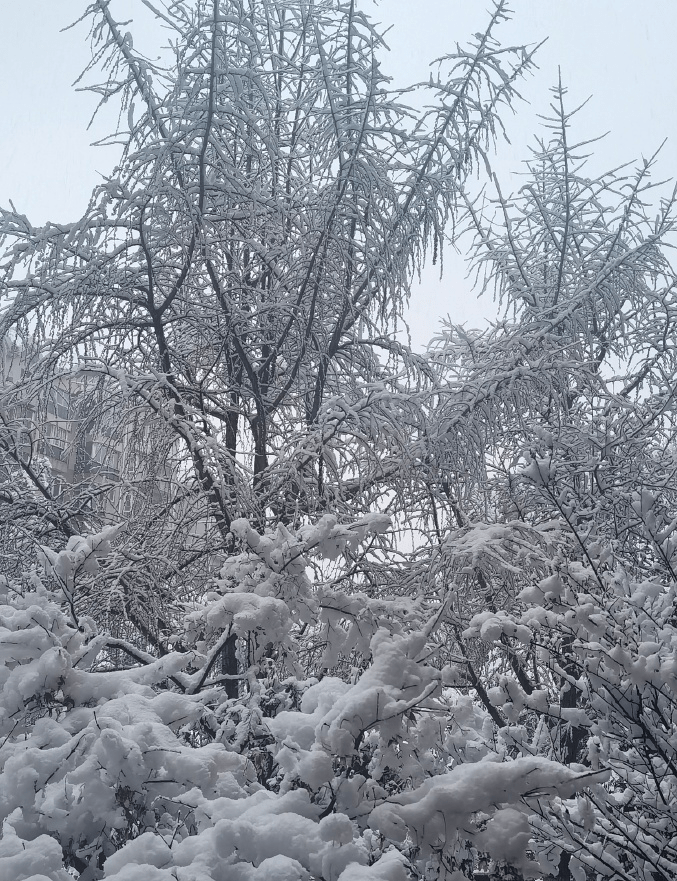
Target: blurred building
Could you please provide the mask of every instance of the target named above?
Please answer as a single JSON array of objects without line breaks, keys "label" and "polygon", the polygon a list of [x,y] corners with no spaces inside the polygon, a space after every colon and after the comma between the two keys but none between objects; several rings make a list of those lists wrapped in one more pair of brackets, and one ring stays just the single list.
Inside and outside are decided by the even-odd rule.
[{"label": "blurred building", "polygon": [[0,369],[0,480],[11,482],[30,480],[20,462],[25,463],[47,489],[55,501],[68,500],[85,484],[98,486],[101,491],[97,496],[105,507],[118,512],[125,501],[121,485],[121,474],[125,445],[116,426],[108,425],[94,405],[91,392],[85,381],[66,376],[55,378],[47,388],[31,384],[29,372],[18,346],[3,342]]}]

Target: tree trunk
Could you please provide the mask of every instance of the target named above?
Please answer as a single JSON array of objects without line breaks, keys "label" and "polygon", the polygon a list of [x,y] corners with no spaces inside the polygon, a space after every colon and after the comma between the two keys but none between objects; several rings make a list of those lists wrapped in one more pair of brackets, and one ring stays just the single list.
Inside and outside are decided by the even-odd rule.
[{"label": "tree trunk", "polygon": [[[236,646],[237,642],[235,634],[231,634],[227,639],[223,647],[221,654],[221,669],[222,675],[237,676],[238,672],[238,665],[236,653]],[[228,699],[238,698],[238,680],[227,680],[225,686],[226,694]]]}]

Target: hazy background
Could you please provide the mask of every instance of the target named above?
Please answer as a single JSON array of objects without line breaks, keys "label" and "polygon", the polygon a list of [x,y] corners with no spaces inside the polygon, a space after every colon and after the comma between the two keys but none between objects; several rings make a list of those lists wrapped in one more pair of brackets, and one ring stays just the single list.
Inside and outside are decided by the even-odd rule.
[{"label": "hazy background", "polygon": [[[528,103],[518,103],[515,116],[504,118],[512,144],[499,144],[496,166],[505,194],[519,186],[519,170],[539,125],[538,114],[546,114],[560,65],[571,108],[593,97],[578,116],[573,136],[580,141],[610,132],[596,147],[589,166],[592,173],[649,155],[667,138],[655,176],[668,179],[677,173],[677,128],[675,92],[677,81],[677,0],[527,0],[512,0],[513,20],[500,29],[503,44],[534,44],[548,38],[536,57],[540,69],[522,83],[521,92]],[[109,173],[118,158],[116,148],[94,148],[90,144],[110,132],[115,122],[114,112],[106,112],[86,131],[95,103],[93,95],[75,92],[71,85],[91,58],[86,27],[81,24],[63,33],[58,32],[83,14],[86,0],[25,0],[5,4],[0,44],[0,206],[9,206],[9,200],[36,225],[48,220],[67,223],[81,215],[99,173]],[[398,86],[429,77],[428,63],[484,28],[488,18],[485,0],[361,0],[361,7],[390,30],[386,39],[391,51],[382,66]],[[459,258],[449,259],[442,283],[435,268],[426,273],[413,298],[409,318],[414,344],[422,345],[435,331],[440,315],[449,314],[453,321],[479,325],[496,314],[496,305],[488,298],[476,299]],[[111,9],[118,20],[135,19],[128,27],[140,48],[152,47],[159,37],[142,0],[112,0]]]}]

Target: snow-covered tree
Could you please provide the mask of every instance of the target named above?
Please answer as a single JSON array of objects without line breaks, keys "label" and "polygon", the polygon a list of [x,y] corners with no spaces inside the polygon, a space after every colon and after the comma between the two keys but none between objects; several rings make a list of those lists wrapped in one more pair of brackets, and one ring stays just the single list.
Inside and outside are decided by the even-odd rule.
[{"label": "snow-covered tree", "polygon": [[467,662],[467,679],[503,737],[520,753],[556,757],[568,766],[609,767],[612,779],[540,826],[551,845],[560,877],[601,877],[667,879],[675,875],[675,821],[670,793],[675,785],[675,683],[672,673],[675,638],[675,395],[677,365],[673,343],[677,313],[674,272],[666,257],[665,240],[675,227],[675,195],[662,199],[654,217],[647,206],[654,163],[645,161],[634,175],[618,171],[592,179],[585,176],[584,146],[569,143],[571,126],[561,85],[555,89],[549,141],[538,143],[526,181],[515,199],[468,203],[468,219],[475,236],[475,256],[506,304],[507,319],[482,335],[450,327],[431,352],[443,383],[437,394],[431,458],[438,469],[437,511],[448,527],[437,553],[434,578],[453,582],[458,596],[449,641]]},{"label": "snow-covered tree", "polygon": [[[467,196],[469,174],[479,167],[530,56],[494,41],[505,7],[496,3],[486,33],[444,60],[427,89],[431,108],[417,116],[378,72],[382,37],[354,0],[179,0],[153,7],[170,40],[159,61],[149,62],[114,16],[115,2],[95,0],[85,10],[95,53],[86,77],[102,69],[106,80],[89,86],[105,102],[121,99],[121,160],[78,222],[35,228],[15,210],[2,212],[0,496],[4,570],[0,578],[0,877],[93,881],[461,881],[472,878],[661,881],[677,874],[675,657],[674,279],[662,242],[674,226],[674,199],[665,200],[652,220],[647,207],[651,162],[627,179],[619,172],[588,180],[558,86],[551,140],[539,145],[519,195],[492,203]],[[505,321],[483,334],[450,327],[424,357],[412,354],[392,336],[417,267],[465,222],[473,232],[476,262],[507,305]]]},{"label": "snow-covered tree", "polygon": [[[474,863],[473,839],[502,859],[526,860],[488,844],[485,821],[525,832],[525,817],[495,809],[533,791],[569,792],[582,775],[540,758],[508,766],[490,762],[475,775],[447,775],[455,760],[445,742],[450,700],[433,639],[447,608],[441,597],[412,596],[387,569],[389,517],[375,510],[406,500],[401,455],[421,433],[415,388],[424,366],[391,338],[412,277],[429,247],[438,251],[466,177],[481,160],[529,55],[499,48],[493,33],[506,14],[501,2],[471,48],[445,58],[429,89],[431,108],[418,115],[387,87],[379,69],[380,34],[354,2],[173,2],[156,11],[171,43],[161,62],[148,62],[114,18],[114,4],[97,0],[87,8],[95,53],[91,69],[104,69],[106,82],[91,87],[105,101],[122,98],[121,164],[94,193],[83,219],[38,229],[14,210],[2,214],[3,462],[4,547],[14,551],[3,582],[2,775],[2,870],[16,876],[243,878],[401,878],[427,864],[443,875]],[[74,481],[59,493],[38,462],[64,430]],[[442,828],[435,816],[470,788],[475,797]]]},{"label": "snow-covered tree", "polygon": [[[125,113],[113,138],[124,143],[121,163],[95,192],[85,216],[73,223],[34,228],[24,216],[5,210],[0,231],[7,248],[2,277],[4,300],[0,336],[12,340],[13,380],[4,387],[4,457],[27,476],[47,534],[102,526],[116,518],[105,457],[116,454],[128,531],[122,541],[135,565],[111,581],[110,603],[150,639],[160,640],[167,610],[186,582],[197,586],[217,554],[227,553],[231,521],[245,515],[258,525],[298,522],[311,513],[367,511],[390,494],[386,423],[403,423],[397,397],[398,351],[390,337],[426,248],[438,248],[466,176],[477,165],[493,136],[499,109],[513,100],[515,82],[531,60],[523,51],[500,49],[493,34],[506,12],[498,3],[484,35],[442,62],[438,79],[424,86],[431,108],[417,115],[390,89],[378,65],[383,39],[356,2],[182,1],[157,10],[158,24],[166,27],[169,45],[158,63],[146,60],[114,17],[115,4],[97,0],[86,9],[95,54],[86,76],[102,69],[106,80],[89,86],[106,103],[118,98]],[[101,455],[58,500],[31,467],[43,435],[41,416],[52,389],[64,389],[78,402],[79,442],[97,437]],[[23,523],[7,518],[7,542],[15,542]],[[17,399],[34,408],[30,432]]]}]

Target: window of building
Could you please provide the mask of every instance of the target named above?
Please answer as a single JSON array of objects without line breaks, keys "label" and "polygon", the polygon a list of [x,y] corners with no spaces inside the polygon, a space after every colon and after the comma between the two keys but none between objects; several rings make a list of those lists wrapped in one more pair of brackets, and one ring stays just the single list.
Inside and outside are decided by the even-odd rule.
[{"label": "window of building", "polygon": [[46,439],[46,449],[47,455],[62,461],[67,460],[67,452],[69,437],[69,432],[66,427],[56,422],[47,422],[45,435]]}]

